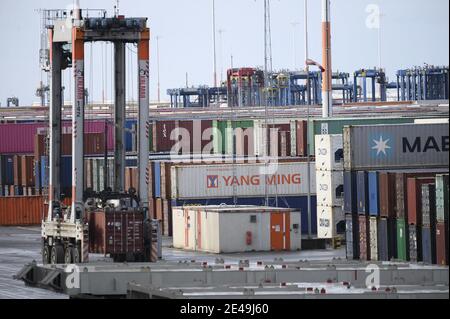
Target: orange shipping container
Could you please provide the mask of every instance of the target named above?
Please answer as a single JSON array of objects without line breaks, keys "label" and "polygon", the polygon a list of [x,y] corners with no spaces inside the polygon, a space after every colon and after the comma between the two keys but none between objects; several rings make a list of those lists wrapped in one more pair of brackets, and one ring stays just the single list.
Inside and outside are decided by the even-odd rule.
[{"label": "orange shipping container", "polygon": [[44,198],[41,196],[31,196],[29,197],[6,197],[0,198],[0,226],[24,226],[39,225],[41,224],[42,214],[44,210]]}]

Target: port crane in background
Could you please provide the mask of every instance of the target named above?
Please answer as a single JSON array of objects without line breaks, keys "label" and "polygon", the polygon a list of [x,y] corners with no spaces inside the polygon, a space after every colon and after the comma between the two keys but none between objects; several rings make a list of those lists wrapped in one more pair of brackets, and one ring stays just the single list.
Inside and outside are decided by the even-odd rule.
[{"label": "port crane in background", "polygon": [[[114,17],[106,17],[106,10],[101,17],[82,17],[89,12],[82,10],[77,5],[71,12],[51,10],[52,24],[47,26],[49,48],[48,52],[50,79],[49,146],[49,174],[48,211],[42,222],[42,246],[43,264],[58,264],[85,263],[89,261],[89,253],[94,251],[95,242],[103,241],[104,249],[102,253],[111,255],[115,261],[151,261],[155,259],[152,253],[152,231],[154,224],[150,218],[148,193],[149,177],[148,165],[149,159],[149,46],[150,32],[147,26],[147,18],[126,18],[115,13]],[[114,189],[109,189],[99,192],[84,189],[84,160],[85,82],[85,62],[84,43],[106,41],[114,43],[114,94],[115,98],[114,111],[115,136],[114,171]],[[138,127],[139,137],[138,156],[139,190],[125,190],[125,151],[126,79],[126,43],[137,44],[138,66]],[[62,103],[62,71],[72,67],[73,82],[72,97],[72,194],[70,207],[62,204],[60,176]],[[117,236],[116,231],[120,233],[120,239],[107,237],[105,231],[109,228]],[[114,248],[108,244],[112,239]]]}]

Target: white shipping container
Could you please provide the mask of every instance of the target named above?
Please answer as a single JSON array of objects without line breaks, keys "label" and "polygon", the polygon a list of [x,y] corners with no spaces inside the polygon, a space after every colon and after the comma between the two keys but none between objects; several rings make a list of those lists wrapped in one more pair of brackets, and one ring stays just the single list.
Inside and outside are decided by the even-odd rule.
[{"label": "white shipping container", "polygon": [[316,170],[327,171],[336,171],[334,170],[343,171],[343,135],[315,135],[315,140]]},{"label": "white shipping container", "polygon": [[[172,167],[171,175],[172,197],[174,199],[230,198],[234,196],[245,197],[258,197],[265,196],[267,186],[267,193],[271,196],[277,195],[288,196],[300,196],[308,194],[307,175],[307,163],[278,163],[274,162],[267,166],[264,164],[231,164],[176,166]],[[314,163],[310,163],[310,189],[311,195],[315,195],[316,189]]]},{"label": "white shipping container", "polygon": [[316,183],[317,205],[320,206],[331,207],[338,206],[343,207],[343,171],[316,171]]},{"label": "white shipping container", "polygon": [[297,156],[297,140],[296,142],[297,134],[297,123],[295,120],[291,120],[293,121],[290,121],[291,131],[291,149],[290,156],[295,157]]},{"label": "white shipping container", "polygon": [[300,212],[286,209],[268,207],[242,206],[234,207],[208,206],[206,207],[174,207],[172,211],[173,221],[173,244],[174,248],[213,253],[233,253],[257,251],[292,251],[301,249],[301,219]]},{"label": "white shipping container", "polygon": [[371,260],[376,261],[378,260],[378,221],[377,217],[371,217],[370,220],[370,227],[369,225],[370,233],[370,242]]},{"label": "white shipping container", "polygon": [[317,206],[317,228],[318,238],[325,239],[331,239],[337,235],[337,227],[340,222],[344,221],[344,216],[343,211],[341,207],[325,207]]}]

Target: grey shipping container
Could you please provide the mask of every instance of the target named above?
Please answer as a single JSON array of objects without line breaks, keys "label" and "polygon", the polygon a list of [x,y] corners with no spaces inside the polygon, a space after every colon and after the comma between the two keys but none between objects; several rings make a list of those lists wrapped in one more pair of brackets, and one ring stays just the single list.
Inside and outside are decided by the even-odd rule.
[{"label": "grey shipping container", "polygon": [[422,246],[423,262],[429,264],[436,264],[436,230],[435,228],[427,227],[422,227]]},{"label": "grey shipping container", "polygon": [[422,185],[422,226],[427,227],[431,227],[431,228],[435,227],[436,223],[436,214],[435,185],[431,184]]},{"label": "grey shipping container", "polygon": [[348,260],[359,259],[359,228],[357,216],[349,214],[345,215],[346,225],[346,254]]},{"label": "grey shipping container", "polygon": [[449,205],[449,174],[443,175],[436,175],[436,206],[437,222],[444,222],[448,223]]},{"label": "grey shipping container", "polygon": [[381,261],[389,261],[388,248],[388,222],[387,218],[380,218],[378,222],[378,260]]},{"label": "grey shipping container", "polygon": [[412,262],[417,262],[422,260],[422,256],[421,251],[422,251],[421,236],[422,238],[421,228],[415,225],[409,225],[409,253],[408,260]]},{"label": "grey shipping container", "polygon": [[344,169],[349,170],[362,170],[378,168],[382,169],[407,168],[439,168],[448,167],[449,163],[449,150],[450,146],[449,131],[449,124],[409,124],[405,125],[386,125],[364,126],[349,126],[344,128]]}]

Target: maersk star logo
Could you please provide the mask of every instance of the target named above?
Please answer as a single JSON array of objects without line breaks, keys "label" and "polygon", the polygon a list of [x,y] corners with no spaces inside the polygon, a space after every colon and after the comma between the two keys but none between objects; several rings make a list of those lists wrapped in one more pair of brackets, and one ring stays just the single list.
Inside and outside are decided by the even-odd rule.
[{"label": "maersk star logo", "polygon": [[390,140],[389,138],[385,139],[383,139],[383,136],[380,136],[379,140],[374,139],[373,141],[375,144],[372,148],[372,150],[376,150],[377,154],[375,155],[380,156],[380,154],[384,154],[384,156],[388,156],[387,151],[391,149],[391,148],[392,147],[387,144],[391,141]]}]

